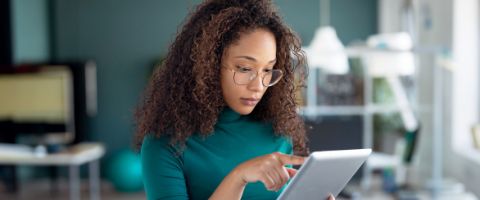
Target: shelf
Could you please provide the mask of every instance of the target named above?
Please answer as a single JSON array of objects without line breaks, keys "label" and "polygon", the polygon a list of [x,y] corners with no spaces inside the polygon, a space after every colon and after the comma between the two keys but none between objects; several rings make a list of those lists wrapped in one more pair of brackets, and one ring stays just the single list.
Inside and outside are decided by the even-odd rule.
[{"label": "shelf", "polygon": [[[350,88],[348,93],[341,93],[346,89],[330,86],[327,91],[322,84],[328,80],[323,73],[330,73],[324,70],[319,70],[309,74],[305,91],[304,101],[306,105],[298,109],[298,113],[306,118],[310,118],[326,116],[359,116],[362,120],[362,127],[361,131],[363,148],[372,148],[374,144],[375,115],[382,114],[399,114],[406,130],[417,130],[418,126],[418,116],[426,114],[432,114],[433,109],[432,105],[421,105],[417,98],[419,88],[417,84],[418,82],[417,65],[416,60],[420,54],[434,55],[432,49],[427,48],[421,49],[415,49],[406,51],[355,47],[345,49],[345,52],[349,58],[355,58],[351,64],[355,66],[357,71],[351,71],[357,77],[355,79],[344,79],[350,81],[354,81],[353,84],[357,84],[357,80],[362,82],[360,90],[350,84]],[[366,189],[370,188],[370,182],[372,171],[375,169],[402,167],[402,159],[397,155],[390,155],[379,152],[374,152],[368,160],[364,169],[364,175],[362,179],[362,187]],[[393,102],[383,103],[377,102],[374,97],[374,92],[380,88],[374,86],[374,79],[379,77],[384,78],[392,92]],[[323,102],[335,102],[334,98],[325,100],[321,95],[337,95],[337,93],[343,95],[338,97],[344,98],[347,95],[352,95],[352,98],[341,102],[354,102],[359,103],[356,105],[323,105],[318,103]],[[401,78],[404,76],[412,77],[408,81],[413,81],[413,85],[405,85]],[[330,84],[335,84],[343,79],[334,79]],[[361,68],[362,73],[359,73],[357,67]]]},{"label": "shelf", "polygon": [[361,115],[366,114],[389,113],[396,112],[400,111],[403,107],[392,105],[378,105],[356,106],[350,106],[347,105],[343,106],[312,106],[302,107],[299,112],[300,113],[306,115],[324,116],[345,115]]},{"label": "shelf", "polygon": [[445,48],[440,46],[425,46],[423,47],[422,47],[410,50],[398,50],[384,49],[365,47],[349,47],[345,49],[345,53],[350,57],[359,57],[364,56],[370,54],[380,53],[385,54],[396,54],[396,55],[404,53],[412,53],[418,55],[435,55],[441,53],[445,51]]}]

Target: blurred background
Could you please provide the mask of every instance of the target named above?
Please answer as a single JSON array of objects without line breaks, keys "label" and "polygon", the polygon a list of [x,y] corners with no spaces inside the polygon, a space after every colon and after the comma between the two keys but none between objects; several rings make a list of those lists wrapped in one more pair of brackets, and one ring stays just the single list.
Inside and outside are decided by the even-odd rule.
[{"label": "blurred background", "polygon": [[[372,148],[375,152],[343,191],[339,199],[476,199],[480,194],[480,155],[479,20],[479,2],[474,0],[274,0],[286,22],[301,38],[308,58],[309,74],[307,88],[299,92],[301,106],[299,112],[307,122],[310,150],[329,150],[363,148]],[[0,199],[145,199],[139,155],[132,150],[134,126],[133,112],[155,65],[161,61],[186,15],[200,0],[155,1],[103,0],[6,0],[0,2],[1,23],[0,44]]]}]

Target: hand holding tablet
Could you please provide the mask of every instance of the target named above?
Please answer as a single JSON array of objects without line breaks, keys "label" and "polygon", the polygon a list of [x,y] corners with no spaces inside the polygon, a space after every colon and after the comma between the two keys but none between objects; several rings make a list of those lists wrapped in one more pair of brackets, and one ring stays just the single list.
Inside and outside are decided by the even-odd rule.
[{"label": "hand holding tablet", "polygon": [[336,197],[355,173],[366,160],[371,153],[371,149],[356,149],[354,150],[320,151],[314,152],[310,155],[298,171],[289,184],[278,198],[278,200],[300,199],[309,200],[328,199],[330,194]]}]

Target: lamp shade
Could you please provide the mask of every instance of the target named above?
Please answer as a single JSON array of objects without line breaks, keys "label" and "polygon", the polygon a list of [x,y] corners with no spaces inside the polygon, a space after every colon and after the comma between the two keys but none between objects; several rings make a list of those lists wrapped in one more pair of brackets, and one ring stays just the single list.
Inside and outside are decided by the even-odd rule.
[{"label": "lamp shade", "polygon": [[304,50],[307,56],[307,61],[309,66],[313,68],[321,68],[325,70],[330,73],[337,74],[344,74],[349,71],[347,54],[346,53],[345,48],[337,36],[336,32],[333,27],[325,26],[326,27],[321,27],[316,30],[314,37],[312,41],[308,47],[304,47]]}]

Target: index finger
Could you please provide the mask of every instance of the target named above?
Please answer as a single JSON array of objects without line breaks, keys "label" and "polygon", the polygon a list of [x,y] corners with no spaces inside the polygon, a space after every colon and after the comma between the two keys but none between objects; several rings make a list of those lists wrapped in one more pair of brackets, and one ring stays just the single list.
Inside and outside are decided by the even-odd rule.
[{"label": "index finger", "polygon": [[280,161],[283,165],[289,164],[296,165],[300,165],[304,163],[305,158],[300,156],[284,154],[277,154]]}]

